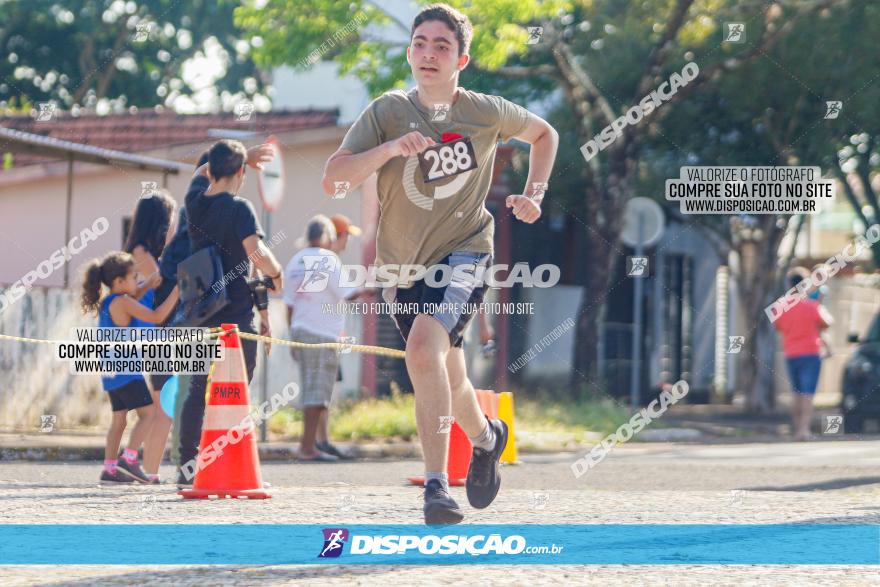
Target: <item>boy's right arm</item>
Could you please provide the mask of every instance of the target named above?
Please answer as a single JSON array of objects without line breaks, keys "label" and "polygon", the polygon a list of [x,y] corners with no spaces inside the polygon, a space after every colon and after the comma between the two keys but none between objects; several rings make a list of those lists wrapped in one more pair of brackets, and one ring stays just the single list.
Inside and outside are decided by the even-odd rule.
[{"label": "boy's right arm", "polygon": [[354,189],[361,185],[371,174],[377,171],[391,159],[397,156],[408,156],[420,153],[436,143],[431,137],[426,137],[416,130],[396,139],[379,145],[373,148],[357,154],[348,149],[340,148],[329,158],[326,164],[322,181],[322,186],[326,195],[333,195],[335,191],[335,182],[349,182],[348,189]]}]

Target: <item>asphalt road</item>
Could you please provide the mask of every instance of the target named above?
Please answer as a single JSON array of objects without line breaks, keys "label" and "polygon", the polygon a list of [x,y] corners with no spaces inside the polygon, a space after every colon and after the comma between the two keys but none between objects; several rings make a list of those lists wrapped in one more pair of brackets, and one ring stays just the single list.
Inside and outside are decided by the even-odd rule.
[{"label": "asphalt road", "polygon": [[[466,523],[541,524],[648,524],[835,523],[880,524],[880,441],[824,440],[806,443],[726,444],[700,445],[668,444],[633,444],[617,447],[606,459],[580,479],[575,479],[569,467],[576,454],[527,455],[520,466],[504,466],[502,491],[491,508],[479,511],[467,508]],[[196,523],[278,523],[295,524],[420,523],[420,490],[404,484],[406,476],[421,473],[418,461],[381,461],[320,465],[268,463],[263,466],[263,479],[271,484],[273,499],[266,501],[182,501],[171,486],[97,488],[98,463],[46,463],[0,462],[0,523],[140,523],[163,524]],[[176,584],[180,585],[393,584],[604,584],[677,584],[880,584],[880,568],[844,566],[562,566],[536,566],[469,565],[464,567],[360,566],[313,567],[309,566],[130,567],[124,566],[0,567],[0,582],[5,585]],[[453,496],[465,505],[464,489],[453,489]]]}]

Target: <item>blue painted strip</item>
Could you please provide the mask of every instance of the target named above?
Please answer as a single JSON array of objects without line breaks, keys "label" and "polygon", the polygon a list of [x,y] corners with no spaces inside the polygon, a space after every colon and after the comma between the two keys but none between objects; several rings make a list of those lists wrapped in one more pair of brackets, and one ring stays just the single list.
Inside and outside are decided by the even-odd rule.
[{"label": "blue painted strip", "polygon": [[193,524],[137,525],[0,525],[0,564],[502,564],[717,564],[880,565],[880,525],[805,524],[801,525],[467,525],[440,527],[417,525],[354,525],[342,526],[249,524],[233,525]]}]

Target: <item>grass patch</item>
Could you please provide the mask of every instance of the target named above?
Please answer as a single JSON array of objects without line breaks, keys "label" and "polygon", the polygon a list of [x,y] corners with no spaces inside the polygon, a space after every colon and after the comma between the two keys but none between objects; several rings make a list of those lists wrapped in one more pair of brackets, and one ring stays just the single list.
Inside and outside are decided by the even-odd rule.
[{"label": "grass patch", "polygon": [[610,399],[586,400],[575,402],[563,402],[558,400],[545,398],[517,398],[515,405],[515,414],[517,426],[532,432],[558,432],[581,433],[587,431],[600,434],[603,436],[616,430],[619,425],[629,419],[630,415],[628,411]]},{"label": "grass patch", "polygon": [[[520,448],[555,448],[595,443],[596,439],[613,431],[630,417],[628,411],[610,399],[598,399],[568,402],[546,397],[515,397],[516,434]],[[389,439],[414,440],[417,436],[413,395],[398,392],[387,398],[374,398],[334,405],[331,411],[330,434],[334,440],[347,441]],[[269,422],[269,430],[274,435],[288,439],[301,437],[302,431],[302,411],[285,408],[274,415]]]},{"label": "grass patch", "polygon": [[532,397],[521,397],[516,399],[515,406],[517,445],[519,449],[553,451],[563,449],[574,449],[595,444],[629,418],[629,412],[609,398],[564,401],[554,398],[539,395]]},{"label": "grass patch", "polygon": [[[340,402],[331,407],[330,422],[330,437],[334,440],[350,441],[394,438],[409,440],[417,436],[415,417],[414,395],[405,394],[394,388],[391,397],[365,399],[357,401]],[[286,438],[300,438],[303,430],[303,416],[301,411],[290,408],[285,408],[271,417],[267,426],[272,434]]]}]

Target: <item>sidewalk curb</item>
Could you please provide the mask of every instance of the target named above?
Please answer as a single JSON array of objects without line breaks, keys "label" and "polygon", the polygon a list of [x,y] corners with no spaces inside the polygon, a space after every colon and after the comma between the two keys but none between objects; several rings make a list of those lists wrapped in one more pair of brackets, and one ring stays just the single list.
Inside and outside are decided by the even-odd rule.
[{"label": "sidewalk curb", "polygon": [[[63,462],[86,461],[101,461],[104,457],[104,447],[97,445],[83,445],[79,446],[25,446],[0,448],[0,462],[9,461],[27,461],[38,462],[59,461]],[[367,444],[351,445],[346,446],[356,460],[371,460],[421,458],[422,454],[419,446],[414,443],[371,443]],[[295,462],[294,452],[296,443],[282,445],[273,443],[266,445],[258,445],[258,451],[261,462]]]}]

